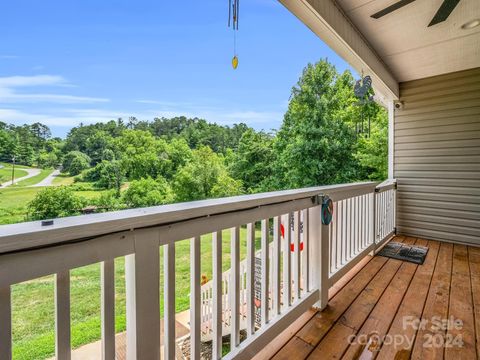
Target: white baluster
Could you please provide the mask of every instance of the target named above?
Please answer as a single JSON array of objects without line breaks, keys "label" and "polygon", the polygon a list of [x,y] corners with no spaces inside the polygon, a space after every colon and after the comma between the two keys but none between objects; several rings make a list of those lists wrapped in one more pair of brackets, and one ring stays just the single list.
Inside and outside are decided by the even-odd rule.
[{"label": "white baluster", "polygon": [[109,259],[101,263],[101,316],[102,320],[101,324],[102,346],[102,359],[104,360],[115,359],[115,283],[114,278],[115,272],[114,259]]},{"label": "white baluster", "polygon": [[5,286],[7,287],[0,288],[0,360],[11,360],[12,356],[12,346],[11,309],[11,291],[10,286]]},{"label": "white baluster", "polygon": [[70,274],[68,270],[60,272],[55,275],[55,317],[56,333],[55,331],[56,339],[56,358],[59,360],[67,360],[71,358],[71,341],[70,318]]},{"label": "white baluster", "polygon": [[223,296],[222,291],[222,231],[213,233],[212,240],[213,264],[213,318],[212,325],[213,329],[212,346],[212,359],[221,359],[222,355],[222,300]]}]

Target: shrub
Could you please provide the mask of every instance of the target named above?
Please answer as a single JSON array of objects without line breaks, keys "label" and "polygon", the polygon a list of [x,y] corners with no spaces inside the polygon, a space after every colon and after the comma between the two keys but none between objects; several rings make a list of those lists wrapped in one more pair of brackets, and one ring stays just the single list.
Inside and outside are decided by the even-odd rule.
[{"label": "shrub", "polygon": [[119,210],[125,208],[126,206],[122,201],[119,197],[118,199],[117,193],[115,190],[112,190],[103,192],[99,198],[95,199],[94,203],[99,209],[97,210],[102,211],[108,211]]},{"label": "shrub", "polygon": [[131,181],[130,185],[123,195],[123,199],[128,207],[144,207],[164,204],[173,202],[174,196],[171,188],[164,178],[161,177],[155,180],[151,178],[149,178]]},{"label": "shrub", "polygon": [[79,151],[71,151],[65,155],[63,162],[63,171],[68,172],[73,176],[80,174],[84,170],[89,169],[91,160],[89,156]]},{"label": "shrub", "polygon": [[38,220],[61,217],[79,214],[84,205],[84,200],[75,194],[72,189],[68,187],[61,186],[59,187],[48,187],[37,193],[35,197],[28,205],[28,209],[27,220]]}]

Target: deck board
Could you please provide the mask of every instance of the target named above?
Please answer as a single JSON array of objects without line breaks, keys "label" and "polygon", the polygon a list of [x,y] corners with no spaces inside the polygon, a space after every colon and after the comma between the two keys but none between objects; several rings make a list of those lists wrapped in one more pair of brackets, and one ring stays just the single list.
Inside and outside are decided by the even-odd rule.
[{"label": "deck board", "polygon": [[406,340],[401,343],[396,344],[392,342],[387,344],[383,344],[379,353],[376,359],[386,360],[393,359],[397,353],[402,353],[406,355],[410,355],[417,332],[413,326],[404,326],[404,318],[409,317],[412,321],[419,320],[422,316],[427,294],[429,290],[432,276],[437,259],[438,252],[440,243],[434,241],[430,241],[425,245],[429,247],[429,253],[423,266],[418,266],[414,276],[400,307],[396,314],[388,333],[391,338],[402,338]]},{"label": "deck board", "polygon": [[445,346],[445,357],[468,360],[476,360],[476,354],[474,320],[472,298],[472,291],[470,279],[470,273],[467,247],[463,245],[454,245],[450,296],[449,313],[449,318],[462,320],[463,324],[458,326],[453,326],[448,329],[446,339],[448,345],[454,345],[457,339],[462,342],[462,346]]},{"label": "deck board", "polygon": [[472,297],[474,309],[474,318],[476,338],[476,344],[477,358],[480,358],[480,248],[475,248],[469,247],[468,250],[470,271],[472,291]]},{"label": "deck board", "polygon": [[445,337],[445,330],[433,328],[430,323],[432,319],[437,318],[442,319],[446,319],[448,315],[449,296],[450,290],[451,274],[453,245],[448,243],[441,243],[436,265],[433,275],[431,284],[422,317],[429,322],[425,328],[419,328],[411,357],[413,359],[443,359],[444,348],[435,346],[427,346],[430,339],[442,339],[441,342]]},{"label": "deck board", "polygon": [[[274,359],[315,359],[319,358],[340,359],[358,359],[361,354],[373,359],[477,359],[480,355],[480,248],[406,237],[395,239],[407,243],[428,246],[429,250],[425,263],[421,265],[375,256],[336,293],[325,310],[316,314],[275,354]],[[407,339],[400,344],[376,342],[367,346],[350,342],[352,335],[363,335],[366,340],[374,331],[382,340],[386,334],[388,339],[400,338]],[[451,316],[463,321],[463,329],[432,329],[432,319],[435,315],[444,320]],[[425,347],[425,341],[432,336],[442,341],[461,334],[464,346],[442,347]],[[424,329],[417,330],[413,325],[404,326],[404,320],[407,316],[409,321],[424,319],[429,321]]]}]

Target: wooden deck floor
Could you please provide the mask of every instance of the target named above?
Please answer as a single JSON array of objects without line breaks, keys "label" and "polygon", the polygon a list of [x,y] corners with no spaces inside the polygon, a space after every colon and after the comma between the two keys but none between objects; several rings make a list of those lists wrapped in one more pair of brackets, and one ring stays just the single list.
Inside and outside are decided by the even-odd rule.
[{"label": "wooden deck floor", "polygon": [[[470,247],[441,242],[410,238],[398,237],[394,240],[428,246],[429,250],[425,263],[421,265],[375,256],[330,299],[328,307],[324,311],[310,314],[309,319],[272,358],[275,359],[385,359],[480,359],[480,248]],[[461,320],[446,329],[440,321],[450,319]],[[423,319],[424,324],[418,325],[418,319]]]}]

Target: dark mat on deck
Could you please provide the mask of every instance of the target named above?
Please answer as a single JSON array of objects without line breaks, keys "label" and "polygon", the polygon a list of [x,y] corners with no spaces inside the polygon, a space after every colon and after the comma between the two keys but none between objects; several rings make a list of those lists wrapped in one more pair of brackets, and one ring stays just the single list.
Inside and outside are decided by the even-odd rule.
[{"label": "dark mat on deck", "polygon": [[423,246],[410,245],[396,242],[388,242],[377,254],[377,255],[396,259],[404,261],[408,261],[419,265],[423,264],[425,259],[428,252],[428,248]]}]

